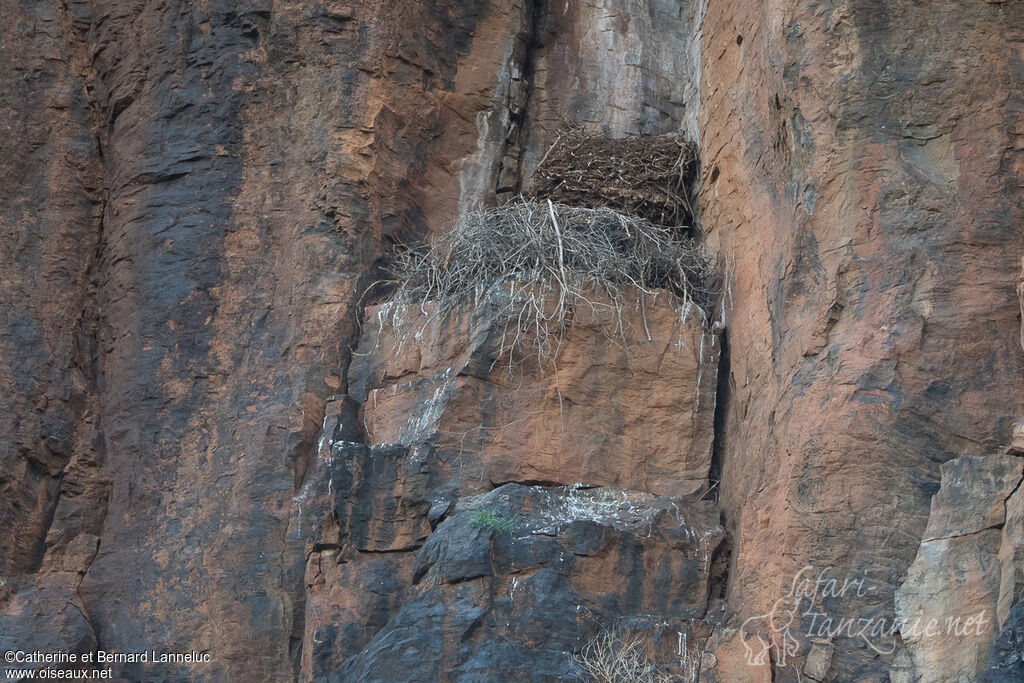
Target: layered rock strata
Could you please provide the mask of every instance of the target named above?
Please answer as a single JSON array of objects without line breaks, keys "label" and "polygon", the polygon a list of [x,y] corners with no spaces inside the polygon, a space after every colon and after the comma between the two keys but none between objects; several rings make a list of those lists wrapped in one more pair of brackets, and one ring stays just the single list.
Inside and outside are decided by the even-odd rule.
[{"label": "layered rock strata", "polygon": [[[577,306],[551,346],[552,356],[538,355],[531,334],[500,315],[501,303],[484,297],[441,315],[432,304],[369,307],[349,375],[350,395],[331,403],[336,411],[326,422],[315,472],[295,502],[291,538],[305,541],[307,594],[303,673],[315,680],[435,680],[447,671],[453,680],[479,680],[480,676],[562,680],[575,674],[574,654],[603,629],[626,627],[661,641],[686,632],[689,656],[711,628],[702,620],[708,611],[714,560],[723,536],[715,503],[704,500],[711,462],[717,346],[700,312],[666,292],[637,296],[636,305],[616,312],[610,300]],[[473,525],[474,512],[482,510],[508,521],[509,529]]]}]

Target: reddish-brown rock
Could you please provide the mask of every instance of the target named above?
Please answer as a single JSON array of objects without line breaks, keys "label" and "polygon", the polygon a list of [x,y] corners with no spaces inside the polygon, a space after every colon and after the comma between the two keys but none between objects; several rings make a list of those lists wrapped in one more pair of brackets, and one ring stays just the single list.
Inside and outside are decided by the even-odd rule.
[{"label": "reddish-brown rock", "polygon": [[[1022,108],[1019,53],[1024,7],[1008,3],[929,2],[749,3],[709,2],[702,26],[700,133],[704,168],[698,204],[707,238],[728,265],[728,392],[722,436],[722,505],[736,547],[730,576],[729,607],[742,619],[765,613],[805,562],[831,569],[839,579],[867,571],[879,582],[877,594],[865,599],[851,594],[832,608],[846,617],[894,616],[892,596],[917,552],[941,463],[962,455],[987,455],[1009,443],[1011,426],[1024,413],[1016,288],[1022,246]],[[828,681],[884,679],[890,658],[846,638],[836,641]]]},{"label": "reddish-brown rock", "polygon": [[[4,90],[6,193],[4,236],[16,249],[4,251],[2,348],[4,449],[0,454],[5,529],[0,546],[4,573],[33,571],[46,556],[47,571],[74,567],[86,575],[80,590],[102,648],[208,650],[214,658],[208,676],[277,679],[293,675],[302,659],[304,542],[286,539],[294,498],[308,478],[327,396],[341,391],[360,297],[384,245],[438,230],[457,210],[495,196],[502,170],[517,171],[519,151],[505,152],[523,127],[539,7],[532,3],[341,4],[328,2],[244,5],[220,1],[162,6],[133,1],[21,5],[5,13],[3,61],[12,86]],[[185,676],[182,667],[127,668],[119,676]],[[638,50],[644,35],[619,22],[617,30]],[[79,548],[94,536],[102,540],[94,559]],[[630,92],[628,107],[640,107],[644,97]]]},{"label": "reddish-brown rock", "polygon": [[[347,382],[354,398],[331,402],[316,466],[293,506],[291,538],[305,542],[307,592],[302,672],[311,679],[327,678],[349,657],[355,680],[428,679],[438,674],[434,643],[447,653],[450,641],[464,639],[444,624],[466,620],[464,599],[422,587],[426,566],[460,588],[479,571],[513,588],[535,571],[550,568],[545,591],[574,596],[602,595],[601,604],[622,601],[628,610],[675,620],[705,617],[712,575],[719,580],[717,512],[713,504],[681,498],[707,489],[714,407],[713,380],[718,351],[698,312],[660,291],[621,311],[622,335],[612,333],[610,311],[577,307],[562,333],[555,355],[538,360],[529,332],[518,347],[502,350],[510,340],[498,300],[468,301],[445,317],[428,316],[434,305],[369,308]],[[462,513],[460,525],[445,526],[447,518],[476,505],[477,497],[506,481],[547,484],[530,489],[512,488],[516,518],[530,517],[534,534],[557,537],[565,524],[579,524],[562,559],[537,561],[538,541],[523,541],[511,549],[526,566],[499,566],[499,560],[447,552],[483,538]],[[473,636],[479,653],[445,654],[446,664],[466,675],[522,675],[532,665],[543,681],[567,674],[583,634],[559,633],[543,656],[528,655],[532,630],[556,617],[547,597],[533,617],[516,616],[521,625],[500,637],[507,662],[494,661],[490,636]],[[685,544],[700,566],[684,570],[673,590],[676,546],[661,537],[641,542],[644,563],[625,570],[622,543],[636,550],[637,540],[609,540],[628,529],[647,529],[668,505],[685,529]],[[423,642],[431,656],[395,659],[396,628],[403,642]],[[676,628],[689,636],[687,652],[710,631],[704,620]],[[591,615],[584,632],[591,634],[617,623],[609,611]],[[474,620],[489,612],[486,586],[474,588]],[[576,482],[636,489],[552,489],[551,484]],[[667,611],[656,596],[668,594],[683,590],[687,599]],[[614,578],[621,570],[637,577],[622,584]],[[507,420],[510,436],[501,438],[501,420]],[[686,522],[695,505],[701,522]],[[568,563],[571,554],[595,558]]]},{"label": "reddish-brown rock", "polygon": [[[113,650],[210,651],[211,676],[277,680],[294,675],[300,658],[304,557],[284,541],[291,505],[312,459],[327,396],[340,390],[360,297],[385,242],[410,239],[449,220],[460,200],[459,162],[477,150],[476,114],[489,106],[510,49],[523,41],[524,6],[453,2],[374,6],[310,1],[284,6],[216,1],[156,5],[139,2],[24,3],[4,12],[4,183],[2,289],[0,368],[3,380],[0,486],[3,490],[0,568],[5,573],[34,570],[42,559],[64,567],[63,549],[84,533],[103,539],[80,589],[101,646]],[[117,671],[127,677],[183,676],[192,669],[158,667]]]},{"label": "reddish-brown rock", "polygon": [[762,653],[761,642],[754,636],[734,628],[723,628],[715,631],[703,644],[704,650],[701,661],[699,682],[704,683],[770,683],[772,679],[772,666],[769,658],[757,658]]},{"label": "reddish-brown rock", "polygon": [[[73,0],[14,4],[0,12],[2,80],[0,315],[0,614],[22,647],[120,649],[208,650],[210,667],[118,668],[123,678],[278,680],[353,674],[386,652],[399,630],[381,630],[410,603],[463,619],[504,591],[507,575],[438,584],[429,599],[411,595],[417,556],[457,503],[445,481],[464,486],[450,447],[422,450],[355,444],[339,461],[355,467],[342,496],[316,447],[325,413],[353,414],[326,402],[345,393],[362,297],[386,248],[437,232],[458,212],[524,188],[563,115],[610,134],[688,131],[702,143],[703,176],[696,207],[726,275],[725,299],[715,318],[727,327],[713,469],[732,542],[726,627],[707,645],[708,676],[742,678],[743,621],[767,614],[807,563],[847,578],[870,574],[876,593],[819,604],[833,615],[895,617],[895,595],[920,547],[943,462],[1019,448],[1010,431],[1024,413],[1018,303],[1022,236],[1021,5],[1008,2],[683,2],[612,0],[601,3],[477,2],[391,3]],[[576,451],[553,422],[538,419],[475,465],[477,493],[508,480],[618,482],[636,488],[699,489],[706,456],[709,387],[684,459],[674,460],[639,438],[641,394],[617,370],[593,386],[588,347],[573,338],[564,395],[591,400],[624,417],[622,434],[575,404],[568,425],[584,447]],[[996,573],[1001,631],[992,672],[1019,671],[1020,618],[1017,503],[1012,497],[1006,524],[980,558]],[[774,679],[879,680],[895,660],[847,637],[821,644],[798,633],[798,652]],[[459,674],[493,678],[497,663],[521,664],[476,635]],[[511,421],[457,392],[440,418],[506,427]],[[624,595],[640,595],[656,584],[633,566],[613,568]],[[459,620],[409,634],[435,637],[430,653],[451,651]],[[400,432],[395,402],[367,422],[382,435]],[[672,385],[646,406],[678,420],[659,399],[685,400],[691,386]],[[535,396],[504,400],[552,407],[551,385],[538,381]],[[508,634],[534,638],[538,622],[523,621]],[[542,457],[527,467],[508,454],[519,448]],[[365,440],[350,420],[336,440]],[[686,362],[673,377],[688,384],[696,366]],[[674,621],[659,648],[684,628]],[[538,618],[564,617],[557,603]],[[659,419],[657,445],[671,429]],[[596,443],[617,443],[618,458]]]},{"label": "reddish-brown rock", "polygon": [[95,468],[103,456],[94,391],[96,378],[91,272],[100,236],[100,215],[103,209],[103,182],[98,147],[92,128],[95,118],[82,76],[86,68],[81,50],[81,26],[56,3],[31,3],[0,13],[2,80],[0,94],[0,244],[0,475],[0,575],[36,570],[42,562],[50,523],[98,533],[103,517],[103,500],[94,497],[75,523],[68,520],[67,508],[86,485],[82,466]]},{"label": "reddish-brown rock", "polygon": [[[368,308],[364,332],[352,368],[351,392],[362,406],[362,424],[369,444],[413,444],[427,442],[456,455],[464,480],[495,484],[513,481],[612,485],[664,495],[689,495],[705,488],[711,461],[718,345],[695,305],[684,305],[668,292],[641,296],[625,297],[625,309],[618,313],[607,298],[596,298],[594,308],[580,302],[546,354],[539,357],[532,330],[523,331],[499,314],[500,303],[489,299],[477,306],[470,301],[446,316],[429,315],[434,305],[417,306]],[[520,335],[519,346],[507,350]],[[508,296],[503,289],[490,296]]]},{"label": "reddish-brown rock", "polygon": [[1004,499],[1005,511],[1005,519],[1002,529],[998,558],[999,564],[999,591],[996,612],[996,628],[1002,628],[1006,622],[1013,606],[1019,602],[1024,590],[1024,491],[1019,487]]}]

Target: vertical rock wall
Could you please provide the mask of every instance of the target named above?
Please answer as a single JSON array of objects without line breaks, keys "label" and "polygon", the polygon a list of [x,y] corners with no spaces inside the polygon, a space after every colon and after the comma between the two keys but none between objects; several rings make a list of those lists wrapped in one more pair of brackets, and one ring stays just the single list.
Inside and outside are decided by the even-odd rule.
[{"label": "vertical rock wall", "polygon": [[[703,185],[699,199],[705,231],[728,269],[729,377],[722,447],[722,503],[735,546],[729,605],[743,619],[766,612],[805,564],[826,570],[840,579],[870,572],[879,589],[870,597],[850,594],[829,607],[835,616],[892,616],[893,594],[918,548],[941,463],[961,455],[987,455],[1009,441],[1011,425],[1021,413],[1022,354],[1018,345],[1018,313],[1013,294],[1022,241],[1020,51],[1024,14],[1012,3],[856,1],[844,2],[710,2],[702,25],[701,106]],[[838,638],[828,674],[835,681],[885,676],[891,657],[850,638]]]},{"label": "vertical rock wall", "polygon": [[[81,1],[15,4],[3,11],[5,166],[2,361],[4,407],[0,483],[4,493],[1,568],[7,633],[33,633],[48,605],[74,602],[83,633],[75,648],[210,650],[214,661],[203,670],[126,666],[120,676],[287,679],[299,666],[304,595],[302,548],[285,540],[292,499],[306,479],[328,396],[342,391],[358,301],[385,246],[439,230],[460,209],[493,199],[510,171],[518,185],[518,163],[502,166],[511,139],[518,145],[533,83],[531,59],[549,20],[545,3],[193,2],[175,3]],[[614,103],[622,112],[635,108],[669,78],[664,70],[645,80],[636,74]],[[636,73],[674,59],[671,54],[641,55],[658,12],[624,37],[637,57]],[[578,35],[617,41],[629,22],[621,11],[600,37],[591,19]],[[582,56],[578,75],[600,62],[606,75],[619,54],[603,45],[603,57]],[[663,130],[672,127],[677,104],[654,103]],[[642,121],[644,112],[615,120]]]},{"label": "vertical rock wall", "polygon": [[566,120],[617,137],[625,135],[654,135],[685,130],[695,137],[698,103],[698,44],[696,36],[701,0],[623,0],[564,2],[544,2],[545,13],[537,29],[537,44],[529,56],[528,66],[532,81],[526,119],[527,127],[520,141],[520,180],[528,184],[529,177]]},{"label": "vertical rock wall", "polygon": [[[205,668],[127,666],[118,674],[131,677],[287,680],[298,667],[303,595],[301,546],[291,556],[285,538],[290,507],[314,452],[327,397],[342,387],[359,298],[386,243],[414,238],[450,219],[458,200],[457,163],[476,149],[475,113],[489,108],[496,75],[522,30],[524,7],[468,3],[204,2],[167,4],[140,2],[23,3],[3,9],[5,168],[2,357],[4,425],[0,455],[4,532],[0,535],[6,633],[41,633],[52,628],[32,621],[72,595],[102,649],[130,652],[156,647],[170,651],[209,650],[214,661]],[[62,574],[57,599],[41,587]]]},{"label": "vertical rock wall", "polygon": [[0,61],[4,65],[0,95],[0,181],[4,198],[0,208],[0,363],[0,522],[0,574],[15,574],[39,568],[45,551],[45,539],[59,499],[74,496],[79,467],[95,466],[102,455],[94,393],[95,369],[92,333],[90,272],[97,249],[104,192],[98,147],[92,129],[94,117],[82,79],[84,62],[67,13],[51,3],[26,3],[0,13]]},{"label": "vertical rock wall", "polygon": [[[727,619],[734,626],[771,608],[801,568],[811,564],[840,578],[868,573],[881,590],[870,597],[849,595],[827,606],[833,614],[894,616],[895,595],[920,547],[942,462],[994,452],[1023,414],[1016,281],[1022,245],[1021,8],[1010,2],[652,0],[437,2],[234,1],[182,2],[14,2],[0,11],[3,202],[0,214],[0,604],[3,636],[63,649],[211,651],[207,668],[124,668],[126,678],[286,680],[314,667],[305,637],[308,519],[296,523],[296,498],[315,477],[317,441],[329,396],[343,395],[362,294],[387,246],[435,233],[460,210],[492,202],[524,187],[563,117],[613,134],[688,131],[702,142],[703,173],[698,208],[727,280],[719,320],[728,326],[716,447],[720,497],[733,546]],[[894,652],[841,637],[834,642],[797,644],[804,673],[829,681],[880,678],[888,673]],[[727,659],[744,651],[721,632],[717,672],[765,672]],[[1011,648],[1019,614],[1000,600],[1003,649]],[[379,577],[407,578],[381,554]],[[1013,566],[1014,540],[1003,538],[1001,564]],[[381,615],[396,607],[386,596],[373,603]]]}]

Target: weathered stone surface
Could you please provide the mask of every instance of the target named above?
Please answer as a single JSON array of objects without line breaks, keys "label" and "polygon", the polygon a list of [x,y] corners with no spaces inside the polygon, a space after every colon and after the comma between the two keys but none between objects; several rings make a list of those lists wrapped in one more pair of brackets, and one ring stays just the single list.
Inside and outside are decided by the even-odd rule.
[{"label": "weathered stone surface", "polygon": [[99,462],[103,449],[95,401],[90,394],[96,379],[90,274],[99,240],[103,182],[98,147],[93,131],[94,116],[82,77],[80,34],[72,29],[66,12],[55,3],[25,3],[0,13],[2,81],[0,96],[0,302],[0,506],[0,575],[36,570],[42,562],[52,518],[72,536],[80,529],[96,533],[103,519],[102,500],[90,501],[95,509],[74,524],[66,522],[64,510],[54,513],[63,496],[73,497],[82,480],[68,463]]},{"label": "weathered stone surface", "polygon": [[831,667],[831,660],[834,650],[834,646],[831,642],[824,640],[812,641],[803,670],[803,674],[816,681],[820,681],[825,680]]},{"label": "weathered stone surface", "polygon": [[705,643],[700,670],[700,683],[769,683],[773,681],[772,664],[769,658],[757,659],[760,652],[760,644],[753,635],[745,634],[742,630],[733,628],[720,628],[715,630]]},{"label": "weathered stone surface", "polygon": [[[117,670],[124,679],[279,680],[338,672],[339,642],[427,646],[427,632],[378,631],[402,608],[473,618],[487,576],[434,587],[431,597],[409,596],[418,542],[452,515],[456,498],[510,480],[698,486],[694,473],[636,472],[622,464],[651,461],[642,439],[607,460],[595,455],[596,425],[621,442],[605,423],[568,408],[584,448],[544,452],[545,440],[562,440],[561,425],[532,416],[534,431],[502,436],[547,458],[528,472],[508,458],[489,476],[471,448],[465,477],[451,448],[387,450],[389,460],[371,463],[369,443],[341,459],[360,466],[347,491],[376,507],[397,490],[406,502],[373,518],[333,494],[336,472],[315,455],[327,397],[347,394],[346,371],[362,294],[385,247],[436,232],[459,211],[525,187],[562,114],[611,134],[691,130],[702,141],[703,183],[695,208],[729,278],[720,320],[729,328],[718,441],[719,492],[734,542],[726,616],[733,625],[767,612],[794,574],[809,562],[838,576],[870,571],[881,591],[832,605],[845,616],[895,616],[894,597],[921,542],[943,461],[1021,447],[1010,430],[1024,412],[1018,309],[1024,155],[1020,51],[1024,6],[1007,2],[682,2],[611,0],[601,3],[476,2],[392,3],[71,0],[12,4],[0,13],[0,171],[0,386],[0,575],[0,606],[24,648],[96,646],[117,650],[209,650],[215,661],[207,671],[182,666]],[[984,549],[968,573],[985,596],[998,576],[1003,653],[1015,643],[1020,541],[1013,498],[1005,527],[974,532]],[[826,680],[882,680],[894,658],[843,637],[834,642]],[[440,623],[434,634],[471,633],[458,676],[486,678],[518,656],[474,639],[472,627]],[[624,416],[643,401],[575,374],[563,395],[607,397]],[[941,583],[963,571],[935,555],[931,570],[910,578]],[[729,639],[715,665],[725,672],[741,644]],[[813,646],[805,642],[794,664],[812,672]],[[76,590],[50,584],[56,574],[85,578]],[[429,476],[408,467],[415,451],[431,461]],[[350,419],[335,440],[363,440]],[[953,538],[933,541],[937,551],[955,552]],[[430,640],[429,658],[454,643]],[[476,425],[508,426],[508,414]],[[564,659],[536,659],[554,672]],[[799,669],[775,667],[779,682]],[[948,590],[946,608],[966,598]],[[482,379],[461,374],[462,390]],[[993,671],[1015,671],[1006,657]]]},{"label": "weathered stone surface", "polygon": [[1012,433],[1012,439],[1010,447],[1010,451],[1018,455],[1024,455],[1024,419],[1021,419],[1014,425]]},{"label": "weathered stone surface", "polygon": [[320,680],[333,674],[344,659],[358,653],[397,611],[411,582],[416,551],[453,503],[447,487],[431,488],[438,477],[447,471],[438,465],[433,450],[424,446],[414,449],[395,445],[371,447],[351,440],[359,436],[352,404],[348,398],[329,402],[318,457],[300,494],[293,499],[288,541],[306,557],[301,672],[303,679]]},{"label": "weathered stone surface", "polygon": [[495,305],[468,303],[447,317],[422,315],[417,307],[368,309],[365,331],[353,362],[351,390],[355,399],[363,403],[363,423],[370,443],[414,444],[429,441],[442,451],[457,453],[464,480],[497,484],[512,481],[611,485],[674,496],[691,494],[706,487],[712,447],[718,344],[693,307],[683,307],[665,291],[621,312],[624,335],[615,333],[616,313],[605,308],[578,306],[561,339],[551,343],[558,351],[539,363],[528,330],[521,349],[505,352],[518,330],[499,316]]},{"label": "weathered stone surface", "polygon": [[[425,577],[445,585],[482,580],[508,582],[536,570],[538,559],[562,572],[581,565],[570,557],[606,557],[606,561],[586,560],[586,571],[558,579],[574,591],[607,593],[606,600],[637,601],[636,591],[643,593],[643,613],[689,618],[703,617],[708,597],[713,555],[720,541],[716,507],[707,502],[696,505],[706,535],[697,534],[678,517],[695,503],[620,489],[563,489],[503,487],[499,513],[528,521],[537,538],[528,535],[514,544],[514,556],[496,558],[490,535],[471,525],[471,515],[461,513],[494,486],[489,466],[532,457],[521,445],[489,441],[475,451],[463,441],[446,441],[438,426],[459,393],[435,387],[436,382],[461,377],[503,379],[494,363],[500,330],[491,306],[468,307],[442,324],[427,325],[410,315],[397,330],[380,322],[376,309],[368,312],[366,330],[350,371],[349,388],[362,404],[358,421],[348,399],[329,404],[337,412],[326,417],[317,461],[300,495],[295,498],[289,538],[305,543],[307,592],[302,673],[313,680],[333,680],[341,663],[356,654],[372,662],[360,676],[428,681],[438,664],[398,656],[390,639],[427,638],[417,646],[433,653],[458,634],[448,632],[417,636],[412,623],[437,610],[444,594],[421,595]],[[645,388],[665,387],[681,407],[695,400],[696,378],[672,369],[678,365],[694,368],[693,352],[678,343],[678,335],[695,332],[653,299],[647,302],[648,331],[660,342],[631,343],[629,360],[585,315],[575,319],[562,344],[573,356],[587,356],[597,376],[589,386],[598,387],[608,373],[628,393],[630,380]],[[576,646],[561,645],[542,666],[520,642],[499,657],[483,640],[465,676],[518,676],[535,664],[552,675],[567,675]],[[640,565],[631,564],[615,552],[617,533],[649,534],[668,509],[681,527],[666,547],[665,531],[629,547],[647,559]],[[502,395],[533,400],[538,393],[523,378],[545,387],[549,381],[532,356],[524,359],[517,390]],[[675,565],[679,544],[694,547],[702,559],[696,575]],[[665,611],[664,602],[678,579],[686,588],[688,603]],[[583,431],[560,443],[563,462],[575,457],[571,449],[588,447]],[[400,408],[387,409],[388,392],[413,394]],[[537,624],[548,624],[555,603],[537,606]],[[570,394],[581,405],[602,403],[602,394]],[[611,451],[627,463],[643,463],[636,456],[623,458],[623,453],[646,453],[638,448]],[[663,371],[642,372],[653,350]],[[708,442],[699,481],[705,484],[711,449]],[[526,416],[538,409],[525,402],[513,408]],[[369,444],[353,442],[353,422]],[[398,342],[409,330],[416,344],[408,347]],[[621,572],[636,577],[620,586],[615,577]],[[561,546],[542,540],[561,531]],[[383,379],[390,391],[370,389]],[[497,415],[505,410],[490,400],[490,410]],[[715,352],[707,341],[706,358],[713,359]],[[680,493],[692,493],[695,487],[676,487]],[[691,627],[679,627],[695,642]],[[667,311],[674,317],[672,326],[663,317]],[[587,351],[572,348],[583,340]],[[596,344],[587,334],[601,334]],[[478,409],[467,420],[482,417]],[[710,406],[703,419],[713,419]]]},{"label": "weathered stone surface", "polygon": [[979,680],[985,683],[1006,683],[1013,681],[1024,680],[1024,602],[1016,604],[1009,613],[1001,630],[993,643],[991,653],[987,667]]},{"label": "weathered stone surface", "polygon": [[1024,490],[1018,486],[1009,497],[1005,499],[1005,520],[1002,530],[998,557],[1000,578],[997,611],[996,609],[997,628],[1003,628],[1013,606],[1019,602],[1024,590]]},{"label": "weathered stone surface", "polygon": [[[1020,273],[1017,288],[1018,299],[1021,311],[1024,312],[1024,256],[1021,256],[1020,261]],[[1024,325],[1022,325],[1020,332],[1020,341],[1022,349],[1024,349]]]},{"label": "weathered stone surface", "polygon": [[991,455],[983,457],[961,457],[943,464],[940,469],[941,475],[940,489],[932,499],[929,518],[922,543],[943,539],[970,535],[981,531],[1003,527],[1007,513],[1007,500],[1021,482],[1024,475],[1024,459],[1003,455]]},{"label": "weathered stone surface", "polygon": [[683,132],[696,139],[698,131],[700,41],[699,19],[704,3],[696,0],[606,0],[548,4],[536,28],[537,44],[531,55],[533,91],[527,107],[529,125],[511,150],[519,153],[522,181],[528,187],[530,175],[546,152],[565,119],[614,137]]},{"label": "weathered stone surface", "polygon": [[907,580],[896,592],[897,615],[908,624],[901,629],[910,665],[892,670],[892,680],[898,682],[941,680],[968,683],[977,679],[986,664],[993,636],[996,632],[995,611],[998,595],[998,565],[995,559],[999,546],[999,530],[984,530],[966,538],[946,538],[923,542],[915,562],[908,571]]},{"label": "weathered stone surface", "polygon": [[[880,588],[870,599],[850,596],[841,612],[847,617],[894,616],[892,597],[920,545],[941,463],[962,455],[988,455],[1009,444],[1012,425],[1024,412],[1023,370],[1016,289],[1024,236],[1021,230],[1024,114],[1019,51],[1024,9],[1020,4],[851,0],[828,4],[771,0],[764,2],[708,2],[701,27],[701,108],[702,186],[697,203],[704,231],[730,272],[726,310],[729,356],[727,406],[723,422],[721,503],[736,546],[728,596],[739,620],[765,613],[803,563],[832,568],[838,578],[869,570]],[[884,680],[892,655],[880,655],[851,637],[837,639],[828,680]]]},{"label": "weathered stone surface", "polygon": [[[54,572],[38,578],[32,583],[12,592],[13,587],[0,584],[0,593],[5,599],[5,606],[0,615],[0,653],[14,653],[19,651],[29,655],[39,652],[57,655],[74,655],[79,658],[84,654],[96,651],[97,640],[84,605],[77,593],[77,586],[81,576],[76,572]],[[48,669],[76,670],[93,668],[78,661],[64,661],[56,664],[11,662],[5,658],[0,664],[0,674],[11,675],[17,671]]]},{"label": "weathered stone surface", "polygon": [[997,455],[984,457],[965,456],[943,464],[941,488],[933,498],[928,524],[916,558],[895,597],[896,611],[903,625],[900,630],[906,654],[892,673],[893,681],[973,681],[978,679],[988,660],[993,636],[998,632],[997,605],[1000,593],[1000,546],[1005,530],[1007,500],[1021,482],[1024,471],[1024,460],[1013,456]]},{"label": "weathered stone surface", "polygon": [[[574,653],[603,626],[630,616],[630,628],[669,631],[673,647],[688,628],[679,621],[703,617],[707,602],[710,559],[722,536],[714,506],[607,488],[531,487],[508,484],[489,493],[461,500],[454,513],[439,526],[418,553],[412,588],[397,614],[358,656],[345,663],[339,680],[360,681],[411,680],[575,680]],[[485,510],[515,526],[497,531],[473,522],[474,510]]]},{"label": "weathered stone surface", "polygon": [[284,4],[219,1],[164,4],[133,2],[22,3],[2,12],[4,163],[3,256],[0,265],[0,376],[3,383],[0,438],[0,573],[32,571],[43,561],[64,567],[63,550],[84,533],[104,539],[80,590],[102,647],[113,650],[210,651],[215,665],[207,673],[177,665],[116,673],[131,677],[281,680],[294,676],[300,661],[305,563],[301,544],[285,541],[291,503],[312,460],[326,397],[340,390],[359,299],[385,243],[417,237],[448,222],[460,201],[460,163],[478,152],[477,114],[505,100],[496,85],[530,24],[524,4],[452,2],[345,6],[316,0]]}]

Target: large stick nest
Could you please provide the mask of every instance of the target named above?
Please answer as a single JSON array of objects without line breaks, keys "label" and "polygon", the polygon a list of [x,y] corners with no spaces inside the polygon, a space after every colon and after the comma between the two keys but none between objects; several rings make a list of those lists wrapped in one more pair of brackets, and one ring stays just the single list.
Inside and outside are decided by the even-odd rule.
[{"label": "large stick nest", "polygon": [[643,218],[656,225],[692,227],[693,219],[688,198],[689,189],[696,178],[698,170],[698,146],[676,135],[616,138],[612,139],[584,132],[581,128],[567,128],[560,133],[539,164],[533,176],[532,196],[571,205],[593,208],[608,207]]},{"label": "large stick nest", "polygon": [[[430,316],[444,315],[468,300],[497,302],[501,316],[512,322],[510,349],[525,339],[531,339],[542,356],[552,354],[559,339],[562,326],[575,306],[609,307],[620,314],[624,306],[634,304],[639,295],[666,289],[679,299],[680,306],[705,317],[713,303],[710,262],[698,241],[678,236],[674,230],[606,208],[581,208],[521,197],[493,210],[468,213],[423,251],[409,250],[398,254],[397,288],[390,299],[397,305],[434,301]],[[620,323],[617,331],[621,336],[621,315],[614,316]]]}]

